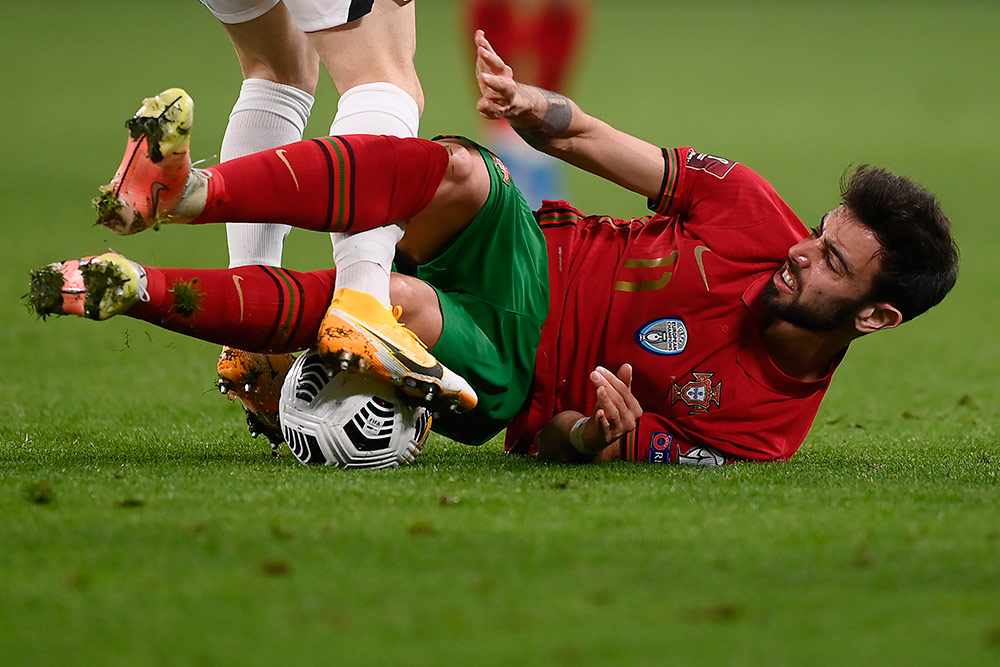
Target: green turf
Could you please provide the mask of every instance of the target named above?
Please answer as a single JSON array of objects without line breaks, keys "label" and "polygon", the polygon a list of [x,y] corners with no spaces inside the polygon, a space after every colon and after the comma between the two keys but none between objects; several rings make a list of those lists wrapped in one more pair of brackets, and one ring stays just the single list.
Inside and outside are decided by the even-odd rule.
[{"label": "green turf", "polygon": [[[747,163],[770,179],[805,220],[815,220],[836,202],[839,173],[851,163],[874,162],[913,176],[940,194],[964,253],[960,285],[944,304],[911,325],[858,342],[843,364],[806,444],[791,463],[701,470],[625,465],[577,468],[504,458],[497,442],[475,450],[434,439],[411,468],[371,473],[305,468],[246,438],[240,411],[211,390],[216,348],[122,318],[103,323],[58,318],[39,323],[21,303],[30,268],[112,247],[150,265],[223,266],[226,254],[223,228],[167,229],[123,239],[90,225],[89,200],[113,173],[125,139],[124,121],[144,96],[178,84],[197,101],[194,154],[206,158],[216,151],[240,78],[223,33],[197,2],[7,3],[0,33],[3,80],[0,193],[3,228],[0,319],[0,665],[293,664],[809,664],[990,665],[1000,662],[999,382],[996,192],[1000,90],[996,85],[1000,7],[991,2],[600,2],[572,93],[587,110],[659,144],[688,144]],[[468,54],[454,2],[420,0],[418,63],[428,101],[420,132],[480,135]],[[584,175],[573,174],[573,201],[586,212],[641,214],[644,201]],[[326,244],[297,232],[285,252],[289,267],[307,270],[330,262]],[[328,82],[320,92],[309,133],[324,133],[336,102]]]}]

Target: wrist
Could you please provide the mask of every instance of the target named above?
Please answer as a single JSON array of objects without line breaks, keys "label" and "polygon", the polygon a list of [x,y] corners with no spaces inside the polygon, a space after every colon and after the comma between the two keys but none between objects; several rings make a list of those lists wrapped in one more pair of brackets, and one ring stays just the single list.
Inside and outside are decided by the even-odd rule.
[{"label": "wrist", "polygon": [[572,447],[582,454],[590,454],[592,453],[586,446],[584,442],[584,431],[591,418],[584,416],[575,422],[571,428],[569,434],[569,439]]}]

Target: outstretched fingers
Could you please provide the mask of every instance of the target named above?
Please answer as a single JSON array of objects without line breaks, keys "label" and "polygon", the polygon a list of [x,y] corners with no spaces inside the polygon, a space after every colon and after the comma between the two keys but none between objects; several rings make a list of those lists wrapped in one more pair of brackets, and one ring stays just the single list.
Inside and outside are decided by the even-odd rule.
[{"label": "outstretched fingers", "polygon": [[481,93],[481,97],[477,104],[477,109],[485,118],[496,119],[504,117],[515,97],[517,90],[517,85],[513,78],[513,73],[511,68],[505,64],[489,43],[482,30],[477,30],[475,34],[475,43],[477,47],[476,74],[477,80]]}]

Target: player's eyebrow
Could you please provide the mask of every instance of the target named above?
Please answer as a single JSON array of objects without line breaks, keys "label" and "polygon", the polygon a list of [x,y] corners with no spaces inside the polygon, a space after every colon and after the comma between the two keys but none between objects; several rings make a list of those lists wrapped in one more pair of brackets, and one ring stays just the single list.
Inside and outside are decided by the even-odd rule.
[{"label": "player's eyebrow", "polygon": [[[847,275],[853,275],[853,272],[846,261],[842,251],[828,240],[824,239],[824,244],[832,254],[836,256]],[[822,235],[829,212],[822,216],[819,227],[820,237]]]}]

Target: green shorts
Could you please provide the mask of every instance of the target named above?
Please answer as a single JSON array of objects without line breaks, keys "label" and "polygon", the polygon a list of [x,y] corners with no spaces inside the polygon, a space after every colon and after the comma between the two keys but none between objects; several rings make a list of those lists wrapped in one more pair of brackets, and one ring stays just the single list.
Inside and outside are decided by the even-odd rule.
[{"label": "green shorts", "polygon": [[532,380],[541,327],[549,311],[548,264],[545,240],[532,212],[501,161],[488,150],[469,141],[478,148],[490,175],[490,194],[482,209],[458,238],[437,258],[417,268],[416,276],[431,285],[438,293],[443,319],[443,334],[431,351],[440,361],[467,380],[477,392],[479,401],[475,409],[463,415],[442,415],[434,421],[434,430],[460,442],[477,445],[486,442],[502,430],[522,408]]}]

